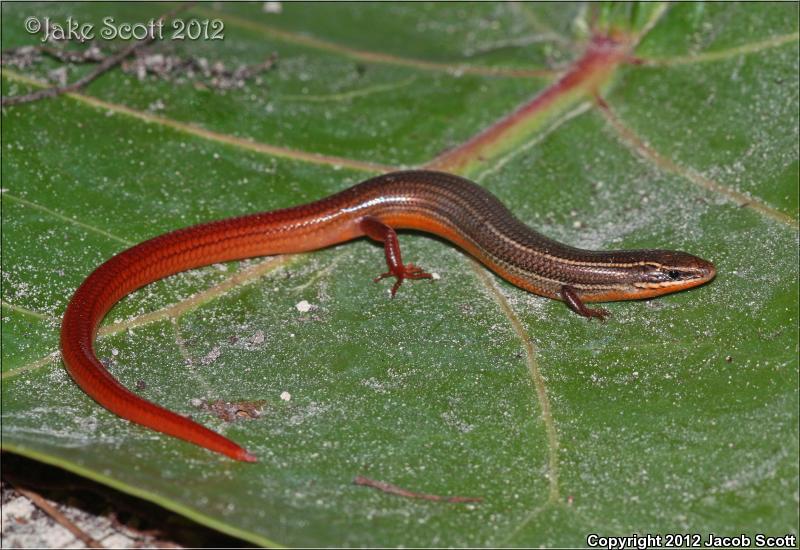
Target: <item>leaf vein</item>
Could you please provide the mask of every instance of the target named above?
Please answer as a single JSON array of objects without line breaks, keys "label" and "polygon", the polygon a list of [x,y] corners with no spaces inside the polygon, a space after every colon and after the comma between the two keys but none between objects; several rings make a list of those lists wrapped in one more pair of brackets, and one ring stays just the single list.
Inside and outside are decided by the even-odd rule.
[{"label": "leaf vein", "polygon": [[505,315],[522,344],[525,351],[525,360],[537,395],[548,442],[548,480],[549,486],[548,503],[559,503],[559,462],[558,458],[559,442],[557,430],[553,416],[545,382],[540,370],[535,347],[533,342],[522,323],[503,294],[494,281],[478,263],[474,260],[470,262],[473,271]]},{"label": "leaf vein", "polygon": [[[237,148],[289,159],[323,165],[330,165],[336,167],[344,167],[367,172],[378,173],[391,171],[398,168],[392,166],[366,161],[316,153],[278,146],[221,133],[195,125],[137,110],[121,104],[112,103],[92,96],[79,93],[66,93],[68,97],[96,108],[138,119],[145,122],[159,125],[197,137]],[[11,79],[34,86],[41,87],[47,85],[40,81],[4,68],[3,75]]]},{"label": "leaf vein", "polygon": [[407,86],[413,83],[418,77],[412,75],[402,81],[384,84],[378,84],[360,89],[351,90],[346,92],[318,95],[313,95],[295,94],[276,96],[275,100],[305,101],[308,102],[343,102],[355,98],[364,97],[378,93],[396,90]]},{"label": "leaf vein", "polygon": [[[98,331],[98,339],[124,331],[166,319],[177,319],[182,315],[218,298],[235,288],[239,288],[253,282],[262,276],[288,263],[300,255],[287,256],[271,256],[265,260],[236,273],[219,283],[192,295],[183,300],[154,311],[119,322],[103,326]],[[60,356],[60,351],[56,350],[45,356],[19,368],[10,370],[2,374],[2,379],[12,378],[22,373],[48,365]]]},{"label": "leaf vein", "polygon": [[43,313],[10,303],[4,300],[0,300],[0,305],[15,312],[42,320],[54,321],[58,320],[58,318],[49,314]]},{"label": "leaf vein", "polygon": [[285,42],[296,44],[346,56],[366,62],[402,66],[423,70],[444,72],[452,74],[467,74],[483,76],[496,76],[518,78],[550,77],[554,75],[554,71],[542,68],[521,68],[480,66],[448,63],[401,57],[390,54],[358,49],[322,39],[277,28],[218,10],[195,7],[192,11],[207,17],[218,17],[223,16],[226,22],[244,28],[268,35]]},{"label": "leaf vein", "polygon": [[131,247],[134,243],[122,238],[102,229],[69,217],[61,213],[23,198],[12,195],[5,190],[2,194],[2,198],[10,199],[24,205],[38,210],[64,221],[102,235],[108,238]]},{"label": "leaf vein", "polygon": [[774,36],[761,41],[755,42],[734,47],[729,49],[692,55],[680,56],[668,58],[643,58],[644,66],[672,66],[706,62],[722,60],[744,55],[760,52],[800,40],[800,32],[796,32],[783,35]]},{"label": "leaf vein", "polygon": [[599,101],[597,107],[607,122],[615,131],[619,139],[636,155],[652,163],[658,168],[677,175],[704,189],[725,197],[742,207],[746,207],[786,225],[796,229],[800,228],[797,220],[756,198],[735,190],[703,175],[691,167],[686,167],[657,151],[632,129],[621,120],[606,101]]}]

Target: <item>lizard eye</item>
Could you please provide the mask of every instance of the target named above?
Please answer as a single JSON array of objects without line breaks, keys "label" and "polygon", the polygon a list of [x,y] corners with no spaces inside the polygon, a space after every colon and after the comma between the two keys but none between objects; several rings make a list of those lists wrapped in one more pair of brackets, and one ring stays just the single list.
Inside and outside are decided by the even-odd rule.
[{"label": "lizard eye", "polygon": [[681,279],[682,275],[683,274],[679,271],[675,270],[671,270],[667,271],[667,276],[672,280],[677,280]]}]

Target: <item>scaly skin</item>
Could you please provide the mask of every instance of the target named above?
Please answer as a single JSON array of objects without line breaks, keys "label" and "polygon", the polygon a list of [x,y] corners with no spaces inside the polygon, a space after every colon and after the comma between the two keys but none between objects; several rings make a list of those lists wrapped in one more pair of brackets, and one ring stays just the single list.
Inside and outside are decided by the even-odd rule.
[{"label": "scaly skin", "polygon": [[587,251],[567,246],[543,236],[521,223],[490,193],[470,181],[450,174],[430,171],[406,171],[375,177],[327,198],[304,205],[198,225],[161,235],[121,252],[97,268],[76,291],[65,312],[61,334],[62,355],[68,371],[84,391],[107,409],[129,420],[242,461],[256,461],[255,457],[237,444],[191,420],[149,402],[127,390],[108,373],[95,354],[94,341],[100,322],[117,301],[140,287],[179,272],[215,263],[259,256],[315,250],[366,235],[384,243],[389,271],[380,277],[395,276],[393,295],[403,280],[431,277],[413,264],[403,264],[395,229],[415,229],[438,235],[461,247],[509,282],[532,292],[563,301],[582,316],[605,318],[605,310],[587,308],[584,302],[647,298],[701,285],[715,277],[714,264],[686,253],[660,250]]}]

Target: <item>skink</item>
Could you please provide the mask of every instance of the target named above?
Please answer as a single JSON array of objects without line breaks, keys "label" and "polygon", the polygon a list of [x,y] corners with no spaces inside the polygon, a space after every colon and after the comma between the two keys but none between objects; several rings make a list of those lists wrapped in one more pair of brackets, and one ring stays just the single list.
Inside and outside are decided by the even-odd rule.
[{"label": "skink", "polygon": [[413,229],[435,234],[459,246],[507,281],[536,294],[564,301],[575,312],[586,317],[605,318],[606,310],[586,307],[585,302],[608,301],[647,298],[698,286],[715,278],[714,264],[684,252],[660,250],[591,251],[570,247],[543,236],[522,223],[489,192],[469,180],[446,173],[430,171],[403,171],[377,176],[324,199],[304,205],[201,224],[161,235],[125,250],[102,264],[80,285],[66,308],[61,331],[61,352],[68,372],[82,389],[104,407],[126,419],[242,461],[255,462],[255,456],[233,442],[195,422],[152,403],[127,390],[107,370],[95,355],[94,342],[100,322],[119,299],[144,285],[182,271],[215,263],[259,256],[315,250],[363,236],[383,243],[388,271],[376,279],[395,277],[392,296],[404,280],[432,277],[414,264],[403,264],[395,229]]}]

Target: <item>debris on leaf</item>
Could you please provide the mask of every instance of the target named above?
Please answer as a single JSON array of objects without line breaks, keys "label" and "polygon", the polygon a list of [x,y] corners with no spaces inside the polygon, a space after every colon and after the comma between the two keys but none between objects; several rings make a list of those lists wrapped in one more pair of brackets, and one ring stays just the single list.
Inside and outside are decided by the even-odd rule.
[{"label": "debris on leaf", "polygon": [[228,402],[221,400],[210,401],[208,400],[192,399],[190,402],[193,406],[210,412],[226,422],[232,422],[242,419],[252,419],[259,418],[263,413],[263,408],[266,402],[264,400]]},{"label": "debris on leaf", "polygon": [[295,307],[299,312],[303,312],[304,313],[316,308],[316,306],[312,304],[305,300],[302,300],[295,305]]},{"label": "debris on leaf", "polygon": [[[123,72],[135,75],[139,81],[151,76],[179,83],[191,81],[197,86],[222,90],[243,88],[248,81],[273,68],[277,62],[277,54],[274,53],[261,63],[228,67],[221,61],[213,61],[203,57],[186,57],[171,53],[164,53],[161,44],[135,51],[135,57],[122,61],[121,66]],[[44,46],[26,46],[3,51],[2,64],[22,69],[38,64],[46,56],[66,64],[101,63],[116,53],[105,54],[96,44],[91,44],[83,51],[67,50],[61,47]],[[67,83],[68,67],[64,65],[49,72],[47,77],[62,87]]]}]

